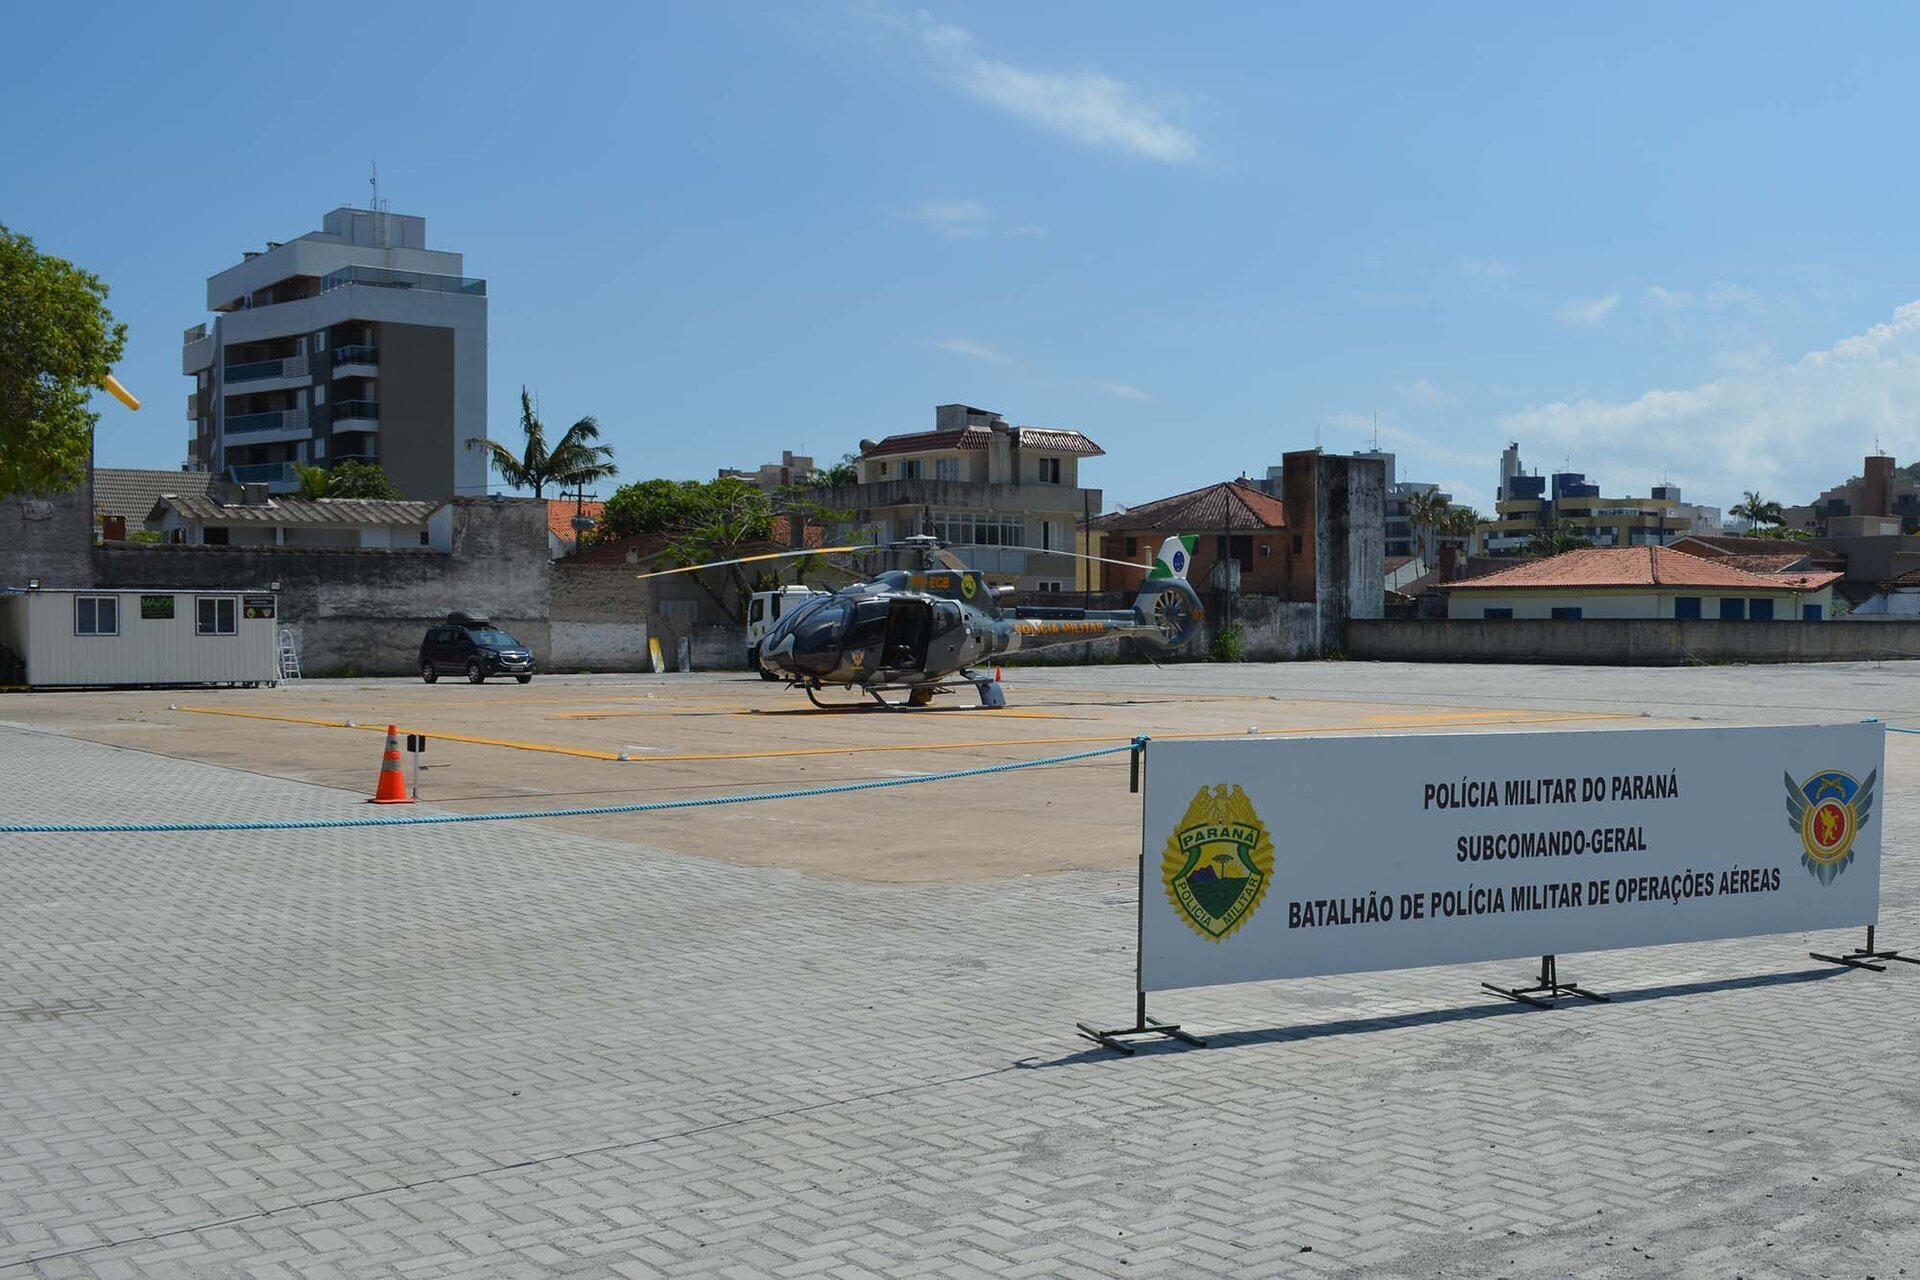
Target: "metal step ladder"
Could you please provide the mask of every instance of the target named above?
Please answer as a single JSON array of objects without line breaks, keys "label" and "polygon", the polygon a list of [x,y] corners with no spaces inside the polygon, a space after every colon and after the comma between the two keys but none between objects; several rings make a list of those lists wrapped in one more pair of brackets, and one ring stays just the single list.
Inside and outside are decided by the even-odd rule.
[{"label": "metal step ladder", "polygon": [[293,632],[288,628],[281,628],[278,633],[278,669],[280,682],[296,681],[301,679],[300,659],[297,646]]}]

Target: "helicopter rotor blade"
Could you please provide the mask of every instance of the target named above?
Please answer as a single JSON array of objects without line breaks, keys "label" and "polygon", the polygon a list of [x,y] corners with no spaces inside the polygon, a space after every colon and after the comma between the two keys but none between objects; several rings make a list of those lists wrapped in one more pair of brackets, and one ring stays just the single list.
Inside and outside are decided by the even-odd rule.
[{"label": "helicopter rotor blade", "polygon": [[[1153,568],[1152,564],[1090,555],[1051,548],[1046,548],[1043,553],[1094,562],[1149,571]],[[956,549],[1005,549],[997,546],[990,547],[986,544],[962,544]],[[1026,547],[1018,549],[1029,550],[1043,550],[1039,548]],[[948,565],[961,568],[966,566]]]},{"label": "helicopter rotor blade", "polygon": [[833,547],[816,547],[784,552],[768,553],[719,560],[636,575],[636,579],[646,579],[692,572],[710,568],[762,562],[772,560],[841,553],[861,552],[872,548],[858,546],[837,546]]}]

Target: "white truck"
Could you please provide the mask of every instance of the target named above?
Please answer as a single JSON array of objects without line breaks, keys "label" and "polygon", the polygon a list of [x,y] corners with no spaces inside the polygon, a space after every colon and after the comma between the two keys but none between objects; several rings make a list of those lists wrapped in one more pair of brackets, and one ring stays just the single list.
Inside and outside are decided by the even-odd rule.
[{"label": "white truck", "polygon": [[756,592],[750,597],[747,616],[746,659],[748,668],[758,672],[764,680],[774,681],[782,678],[779,674],[762,669],[759,659],[761,641],[767,632],[786,613],[803,601],[831,593],[803,585],[788,585],[775,590]]}]

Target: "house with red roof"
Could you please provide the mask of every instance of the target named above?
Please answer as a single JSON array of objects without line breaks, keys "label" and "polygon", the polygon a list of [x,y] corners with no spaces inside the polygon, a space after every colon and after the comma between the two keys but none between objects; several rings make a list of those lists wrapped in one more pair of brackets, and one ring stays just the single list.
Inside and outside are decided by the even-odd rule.
[{"label": "house with red roof", "polygon": [[1097,517],[1089,523],[1096,536],[1094,555],[1140,564],[1138,571],[1107,564],[1099,566],[1104,589],[1134,591],[1140,587],[1161,543],[1170,534],[1198,534],[1188,578],[1203,589],[1217,584],[1216,566],[1229,561],[1239,566],[1236,590],[1248,594],[1287,595],[1289,588],[1289,541],[1284,504],[1243,479],[1214,484]]},{"label": "house with red roof", "polygon": [[594,528],[605,506],[604,500],[547,499],[547,506],[550,555],[556,559],[570,554],[578,549],[581,534]]},{"label": "house with red roof", "polygon": [[1026,594],[1080,589],[1082,563],[1068,554],[1080,550],[1079,525],[1102,508],[1102,491],[1081,487],[1080,464],[1106,451],[1078,430],[1011,425],[996,412],[959,404],[937,405],[935,430],[861,441],[856,465],[859,483],[809,494],[823,508],[850,511],[852,525],[883,542],[931,532],[951,545],[994,585],[1013,585]]},{"label": "house with red roof", "polygon": [[1445,583],[1449,619],[1620,619],[1653,618],[1745,620],[1821,620],[1833,615],[1833,585],[1842,575],[1833,569],[1761,573],[1661,546],[1579,549],[1481,576]]}]

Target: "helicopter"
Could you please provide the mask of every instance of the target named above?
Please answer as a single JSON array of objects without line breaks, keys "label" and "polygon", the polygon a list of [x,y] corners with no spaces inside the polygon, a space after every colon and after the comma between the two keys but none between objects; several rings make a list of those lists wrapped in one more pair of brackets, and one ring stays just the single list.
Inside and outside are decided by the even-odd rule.
[{"label": "helicopter", "polygon": [[[803,690],[816,707],[842,710],[819,696],[829,686],[855,691],[892,710],[928,707],[936,695],[972,685],[985,708],[1004,708],[1005,694],[995,677],[980,670],[995,659],[1021,651],[1120,636],[1165,653],[1180,648],[1196,634],[1205,615],[1200,598],[1186,577],[1197,536],[1176,534],[1165,539],[1130,610],[1098,610],[1067,606],[1016,606],[1002,603],[1015,589],[991,585],[938,538],[915,536],[887,545],[813,548],[716,561],[639,575],[651,578],[715,567],[806,556],[886,550],[920,561],[916,569],[891,569],[793,605],[762,637],[758,653],[763,675]],[[1139,569],[1139,563],[1061,552],[1076,558]]]}]

